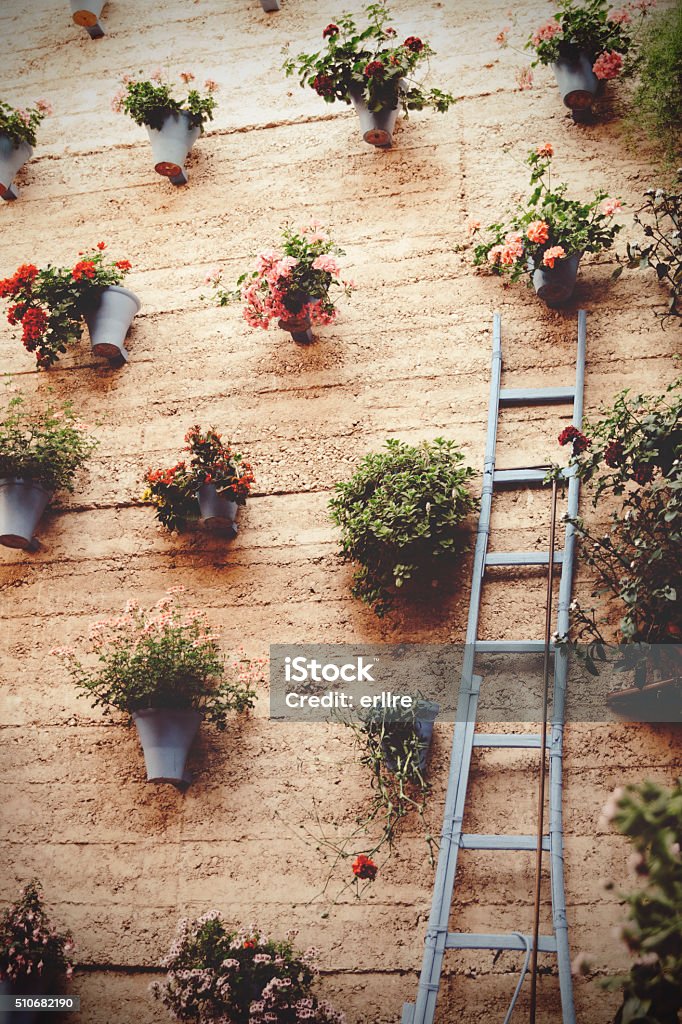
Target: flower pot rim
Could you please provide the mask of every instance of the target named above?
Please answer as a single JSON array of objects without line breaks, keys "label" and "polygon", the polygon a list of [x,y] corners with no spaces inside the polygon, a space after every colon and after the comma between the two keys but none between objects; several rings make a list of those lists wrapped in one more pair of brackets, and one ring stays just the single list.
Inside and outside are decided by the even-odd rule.
[{"label": "flower pot rim", "polygon": [[32,478],[20,477],[0,477],[0,486],[11,484],[33,487],[41,491],[51,497],[53,492],[52,492],[42,484]]},{"label": "flower pot rim", "polygon": [[131,711],[130,714],[133,719],[137,717],[145,717],[162,713],[180,714],[184,716],[195,716],[201,720],[203,717],[203,712],[193,707],[183,708],[174,708],[159,706],[151,706]]},{"label": "flower pot rim", "polygon": [[0,137],[8,140],[13,146],[17,150],[25,147],[29,152],[28,154],[29,158],[33,155],[34,151],[32,146],[27,140],[22,140],[18,143],[14,142],[8,133],[0,130]]},{"label": "flower pot rim", "polygon": [[141,300],[139,298],[132,290],[122,285],[113,284],[111,285],[107,285],[103,287],[102,291],[115,291],[121,294],[123,294],[130,298],[136,303],[138,313],[142,306]]},{"label": "flower pot rim", "polygon": [[[188,120],[193,116],[192,111],[183,109],[175,110],[168,108],[158,108],[163,110],[163,122],[172,117],[175,120]],[[191,125],[190,130],[198,129],[202,134],[204,130],[204,122],[198,124]],[[145,126],[148,130],[160,132],[161,130],[145,122]]]}]

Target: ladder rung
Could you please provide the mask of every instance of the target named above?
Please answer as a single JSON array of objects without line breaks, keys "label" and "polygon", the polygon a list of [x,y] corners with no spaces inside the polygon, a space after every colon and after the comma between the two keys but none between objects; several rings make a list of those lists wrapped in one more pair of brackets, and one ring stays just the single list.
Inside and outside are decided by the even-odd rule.
[{"label": "ladder rung", "polygon": [[[520,734],[516,733],[506,734],[499,734],[475,733],[473,739],[473,746],[483,748],[517,748],[540,749],[541,745],[541,736],[538,734]],[[548,736],[547,746],[551,744]]]},{"label": "ladder rung", "polygon": [[[524,468],[501,470],[495,470],[493,476],[493,482],[502,485],[541,485],[545,480],[549,471],[550,467],[545,468]],[[566,480],[573,474],[574,470],[568,471],[564,468],[561,472],[561,477]]]},{"label": "ladder rung", "polygon": [[[549,561],[549,552],[493,552],[486,555],[485,562],[486,566],[515,566],[538,565],[548,565]],[[563,552],[557,551],[554,554],[554,564],[560,564],[563,562]]]},{"label": "ladder rung", "polygon": [[[446,948],[455,949],[479,949],[512,950],[524,951],[526,947],[519,935],[467,933],[448,933],[446,940]],[[556,952],[556,940],[554,936],[538,936],[538,952]],[[529,943],[533,940],[528,936]]]},{"label": "ladder rung", "polygon": [[564,387],[516,388],[501,388],[499,395],[499,406],[571,403],[575,398],[575,387],[569,386]]},{"label": "ladder rung", "polygon": [[[537,836],[527,835],[496,835],[474,834],[461,834],[459,846],[464,849],[477,850],[512,851],[535,851],[537,847]],[[542,845],[542,850],[549,851],[549,837],[544,835]]]},{"label": "ladder rung", "polygon": [[[481,653],[542,654],[544,651],[545,645],[543,640],[531,641],[509,640],[480,640],[475,642],[475,651]],[[554,652],[554,644],[550,644],[550,651]]]}]

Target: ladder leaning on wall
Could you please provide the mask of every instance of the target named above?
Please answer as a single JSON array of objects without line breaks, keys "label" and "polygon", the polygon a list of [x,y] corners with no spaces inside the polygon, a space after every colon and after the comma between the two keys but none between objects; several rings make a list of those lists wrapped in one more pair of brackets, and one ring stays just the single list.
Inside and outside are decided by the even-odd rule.
[{"label": "ladder leaning on wall", "polygon": [[[459,850],[491,850],[507,856],[509,851],[539,849],[549,855],[552,916],[552,934],[538,936],[536,954],[554,954],[558,968],[563,1024],[575,1024],[563,870],[562,772],[564,713],[568,664],[566,647],[552,648],[554,662],[551,728],[547,735],[546,750],[549,755],[549,831],[540,841],[537,836],[467,834],[462,831],[473,748],[541,749],[542,734],[486,734],[475,731],[482,677],[475,674],[476,655],[496,653],[527,654],[545,652],[545,641],[479,641],[477,637],[484,574],[487,566],[561,565],[556,631],[561,636],[568,631],[575,544],[574,527],[567,522],[563,551],[488,553],[492,499],[495,486],[541,486],[546,476],[546,468],[498,470],[495,465],[499,413],[504,407],[573,403],[573,426],[582,425],[586,337],[586,312],[579,310],[575,385],[570,387],[501,388],[502,355],[500,315],[495,313],[493,328],[493,348],[488,425],[479,522],[473,563],[471,596],[443,825],[430,914],[416,1002],[403,1004],[402,1024],[430,1024],[434,1021],[445,952],[452,949],[526,951],[526,969],[535,936],[523,931],[498,934],[451,932],[449,928]],[[568,470],[567,514],[570,519],[578,514],[579,478]],[[512,1008],[521,986],[522,976],[512,1001]]]}]

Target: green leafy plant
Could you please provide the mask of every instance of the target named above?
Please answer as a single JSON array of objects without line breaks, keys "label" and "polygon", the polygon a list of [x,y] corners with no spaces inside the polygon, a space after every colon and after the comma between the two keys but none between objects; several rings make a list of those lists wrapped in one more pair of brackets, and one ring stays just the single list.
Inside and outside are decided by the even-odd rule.
[{"label": "green leafy plant", "polygon": [[287,225],[282,228],[282,241],[278,250],[268,249],[258,253],[253,270],[246,272],[239,277],[236,291],[225,289],[222,284],[222,272],[219,268],[207,274],[206,283],[213,286],[215,300],[221,307],[240,299],[243,303],[243,315],[249,326],[267,329],[274,318],[285,322],[309,318],[311,323],[327,325],[334,322],[338,312],[331,292],[336,287],[348,297],[356,286],[353,282],[343,280],[337,258],[345,252],[335,244],[319,222],[314,221],[296,231]]},{"label": "green leafy plant", "polygon": [[302,87],[310,87],[329,103],[340,101],[351,104],[354,91],[363,97],[370,111],[376,112],[401,106],[406,117],[409,111],[430,107],[444,113],[455,100],[453,96],[436,88],[427,90],[413,77],[418,68],[435,54],[428,43],[415,36],[410,36],[398,44],[396,30],[388,25],[391,16],[389,8],[383,3],[371,3],[363,9],[369,24],[363,28],[358,28],[355,18],[347,12],[325,28],[322,34],[326,42],[326,50],[310,54],[302,53],[286,60],[283,66],[287,75],[297,75]]},{"label": "green leafy plant", "polygon": [[66,403],[60,408],[49,406],[38,411],[31,411],[26,408],[23,396],[19,394],[10,399],[0,422],[0,479],[18,478],[33,481],[49,492],[61,490],[73,491],[75,474],[91,455],[99,442],[88,436],[74,413],[71,403]]},{"label": "green leafy plant", "polygon": [[179,99],[173,95],[174,85],[164,80],[161,71],[157,70],[146,80],[137,80],[127,75],[123,80],[123,86],[116,94],[112,102],[112,109],[116,112],[125,112],[137,125],[160,129],[168,114],[184,112],[189,114],[190,126],[202,128],[207,120],[212,120],[216,102],[213,95],[218,89],[217,83],[209,78],[204,84],[206,94],[202,94],[196,87],[189,88],[190,83],[194,80],[194,75],[188,71],[179,75],[187,90],[186,96]]},{"label": "green leafy plant", "polygon": [[189,521],[197,519],[200,514],[197,493],[202,484],[214,483],[220,496],[244,506],[255,479],[250,464],[231,448],[213,428],[204,431],[196,424],[185,434],[186,450],[189,454],[189,461],[183,460],[168,469],[148,470],[145,479],[147,485],[141,499],[154,505],[157,519],[166,529],[182,531]]},{"label": "green leafy plant", "polygon": [[659,143],[667,159],[672,162],[682,156],[682,5],[677,3],[655,12],[643,36],[635,67],[637,80],[628,115],[629,124]]},{"label": "green leafy plant", "polygon": [[602,79],[616,78],[624,67],[623,60],[633,49],[644,18],[656,0],[637,0],[617,10],[612,8],[609,0],[584,0],[580,3],[570,0],[557,0],[558,11],[552,18],[534,31],[524,46],[536,52],[532,67],[538,64],[549,65],[563,59],[574,60],[581,52],[586,54],[592,63],[595,75]]},{"label": "green leafy plant", "polygon": [[6,315],[11,326],[22,324],[22,342],[27,351],[35,353],[38,368],[50,368],[67,349],[67,345],[81,338],[85,311],[96,301],[103,288],[112,285],[120,285],[131,266],[129,260],[110,261],[103,255],[107,244],[101,241],[91,252],[78,254],[82,257],[72,268],[61,268],[50,265],[41,270],[32,264],[21,265],[12,277],[0,280],[0,298],[12,300]]},{"label": "green leafy plant", "polygon": [[60,934],[48,916],[45,907],[40,883],[35,879],[22,888],[19,899],[0,914],[0,982],[8,983],[15,991],[44,977],[49,985],[56,985],[60,977],[70,978],[73,972],[70,954],[74,947],[71,935],[68,931]]},{"label": "green leafy plant", "polygon": [[[614,238],[621,226],[612,223],[613,214],[622,206],[618,200],[610,198],[601,190],[587,203],[566,198],[567,184],[553,184],[551,178],[552,145],[547,143],[530,151],[525,163],[531,168],[530,183],[532,191],[527,201],[505,222],[501,221],[488,226],[489,239],[476,245],[474,251],[474,264],[485,264],[494,274],[508,274],[513,282],[540,269],[551,269],[568,257],[586,252],[597,253],[612,246]],[[472,234],[478,233],[479,225],[475,221]]]},{"label": "green leafy plant", "polygon": [[[662,317],[663,327],[669,319],[682,318],[682,194],[659,188],[646,190],[644,205],[634,214],[634,220],[642,229],[647,240],[643,242],[628,242],[626,266],[630,269],[650,268],[654,271],[659,282],[669,288],[669,300],[664,311],[656,314]],[[613,274],[616,279],[623,271],[622,265]]]},{"label": "green leafy plant", "polygon": [[301,954],[295,950],[290,937],[283,941],[270,939],[256,927],[234,929],[227,925],[219,911],[211,910],[195,921],[181,920],[171,950],[162,965],[169,970],[166,981],[152,985],[152,993],[171,1013],[174,1019],[181,1022],[224,1021],[233,1024],[257,1024],[268,1021],[277,1024],[301,1024],[312,1021],[316,1024],[344,1024],[345,1017],[315,995],[313,985],[319,972],[316,967],[316,950],[310,949]]},{"label": "green leafy plant", "polygon": [[221,731],[225,729],[229,712],[242,712],[254,705],[256,695],[252,685],[262,676],[264,659],[249,660],[239,651],[226,663],[218,644],[219,637],[213,631],[203,611],[195,608],[186,610],[176,597],[185,587],[174,587],[150,609],[142,609],[135,600],[129,600],[122,615],[95,622],[90,629],[88,662],[81,662],[73,650],[62,646],[50,652],[62,660],[79,690],[91,698],[93,707],[102,706],[106,715],[113,709],[129,713],[147,708],[190,709],[198,711]]},{"label": "green leafy plant", "polygon": [[329,504],[331,518],[341,529],[341,557],[346,561],[359,563],[352,589],[353,595],[368,603],[380,617],[390,609],[396,590],[416,576],[431,573],[436,565],[454,557],[463,549],[461,524],[476,505],[467,485],[474,472],[463,464],[464,458],[454,442],[440,438],[415,446],[393,439],[387,440],[384,451],[365,455],[352,479],[335,485],[336,495]]},{"label": "green leafy plant", "polygon": [[8,137],[16,147],[24,143],[35,147],[37,129],[45,117],[52,113],[52,106],[46,100],[38,100],[34,107],[25,108],[15,108],[0,100],[0,134]]},{"label": "green leafy plant", "polygon": [[656,659],[664,663],[682,637],[682,620],[679,597],[682,578],[682,380],[674,381],[662,395],[632,395],[627,390],[616,396],[612,409],[602,409],[602,418],[586,426],[586,434],[571,426],[561,433],[559,442],[573,446],[569,464],[591,490],[593,507],[599,507],[604,499],[611,497],[608,529],[589,526],[582,517],[573,520],[578,535],[582,538],[582,556],[596,572],[594,597],[600,596],[604,604],[599,617],[574,602],[572,608],[571,636],[576,642],[586,644],[588,663],[595,672],[594,660],[606,661],[607,634],[616,608],[621,616],[615,629],[615,642],[627,668],[635,668],[637,685],[643,685]]},{"label": "green leafy plant", "polygon": [[623,928],[622,936],[629,949],[636,957],[628,975],[609,979],[603,983],[606,988],[622,992],[623,1000],[613,1024],[678,1024],[682,1007],[682,858],[680,852],[682,844],[682,779],[670,789],[649,781],[615,790],[605,808],[605,816],[634,846],[633,866],[644,884],[624,897],[628,910],[628,924]]}]

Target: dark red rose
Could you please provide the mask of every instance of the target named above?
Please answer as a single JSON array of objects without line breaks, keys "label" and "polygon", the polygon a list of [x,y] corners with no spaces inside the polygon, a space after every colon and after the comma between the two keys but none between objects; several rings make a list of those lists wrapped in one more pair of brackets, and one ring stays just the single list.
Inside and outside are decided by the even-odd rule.
[{"label": "dark red rose", "polygon": [[571,442],[573,446],[573,455],[576,456],[584,452],[589,448],[591,443],[589,438],[576,427],[572,425],[565,428],[560,434],[558,438],[558,442],[562,447]]},{"label": "dark red rose", "polygon": [[615,440],[609,443],[604,452],[604,460],[610,468],[617,468],[622,464],[624,453],[624,448],[622,442]]},{"label": "dark red rose", "polygon": [[323,31],[323,38],[329,38],[338,35],[339,31],[339,27],[333,23],[329,23]]}]

